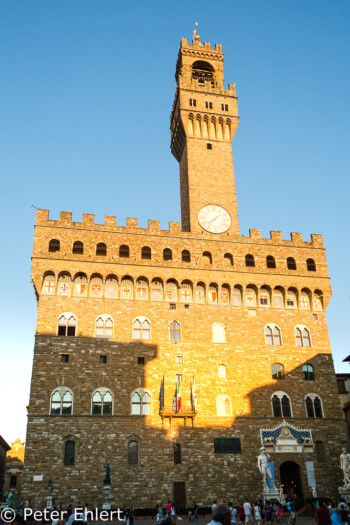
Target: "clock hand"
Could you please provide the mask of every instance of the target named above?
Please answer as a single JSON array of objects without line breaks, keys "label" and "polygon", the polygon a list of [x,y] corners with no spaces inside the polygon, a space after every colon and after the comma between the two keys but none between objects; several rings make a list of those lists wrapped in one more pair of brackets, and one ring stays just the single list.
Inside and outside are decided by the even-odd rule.
[{"label": "clock hand", "polygon": [[219,218],[219,215],[215,217],[209,221],[208,220],[208,224],[209,224],[214,221],[218,218]]}]

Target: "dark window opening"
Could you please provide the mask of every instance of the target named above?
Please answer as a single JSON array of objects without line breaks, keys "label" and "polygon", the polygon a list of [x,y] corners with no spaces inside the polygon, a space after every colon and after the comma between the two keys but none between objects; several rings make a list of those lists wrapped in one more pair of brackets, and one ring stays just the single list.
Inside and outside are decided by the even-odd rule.
[{"label": "dark window opening", "polygon": [[142,259],[150,260],[151,258],[151,248],[146,246],[147,247],[142,247],[141,256]]},{"label": "dark window opening", "polygon": [[208,150],[212,150],[212,144],[211,143],[207,143],[207,148]]},{"label": "dark window opening", "polygon": [[145,357],[138,357],[138,365],[145,365]]},{"label": "dark window opening", "polygon": [[84,250],[84,248],[83,243],[79,241],[75,241],[73,245],[73,254],[83,254]]},{"label": "dark window opening", "polygon": [[130,441],[128,445],[128,463],[131,464],[138,464],[138,443],[135,441]]},{"label": "dark window opening", "polygon": [[287,260],[287,268],[290,270],[295,270],[297,269],[296,264],[296,262],[294,258],[290,257],[288,257]]},{"label": "dark window opening", "polygon": [[270,256],[267,256],[266,261],[267,268],[275,269],[276,267],[276,265],[274,257]]},{"label": "dark window opening", "polygon": [[189,251],[187,250],[183,250],[182,253],[182,262],[191,262],[191,256]]},{"label": "dark window opening", "polygon": [[98,243],[96,247],[96,255],[99,256],[106,256],[107,254],[107,248],[105,244],[103,243]]},{"label": "dark window opening", "polygon": [[229,253],[226,253],[225,252],[224,257],[225,262],[232,266],[233,266],[234,262],[233,257],[233,255]]},{"label": "dark window opening", "polygon": [[175,445],[174,443],[174,464],[181,464],[181,445],[176,443]]},{"label": "dark window opening", "polygon": [[60,241],[56,239],[51,239],[49,243],[49,252],[56,252],[60,251]]},{"label": "dark window opening", "polygon": [[254,256],[250,254],[249,254],[245,256],[245,261],[246,267],[255,267],[255,263]]},{"label": "dark window opening", "polygon": [[[69,361],[69,354],[61,354],[61,363],[68,363]],[[66,335],[64,334],[58,334],[61,335]]]},{"label": "dark window opening", "polygon": [[119,249],[119,257],[128,258],[129,258],[129,246],[125,245],[121,245]]},{"label": "dark window opening", "polygon": [[74,465],[75,461],[75,442],[73,441],[67,441],[65,444],[64,461],[64,465]]},{"label": "dark window opening", "polygon": [[168,261],[172,261],[172,250],[168,248],[167,248],[163,250],[163,260]]},{"label": "dark window opening", "polygon": [[11,475],[10,477],[10,481],[9,488],[16,488],[17,484],[17,475]]},{"label": "dark window opening", "polygon": [[312,259],[307,259],[306,264],[307,262],[307,270],[310,271],[316,272],[316,265],[314,260]]},{"label": "dark window opening", "polygon": [[196,107],[196,99],[189,99],[189,102],[190,106],[195,107]]},{"label": "dark window opening", "polygon": [[100,358],[100,364],[107,364],[107,356],[105,355],[101,355]]},{"label": "dark window opening", "polygon": [[306,364],[307,365],[303,365],[302,369],[304,380],[315,380],[314,369],[312,365]]},{"label": "dark window opening", "polygon": [[169,307],[171,310],[175,310],[176,308],[176,304],[172,303],[170,303]]}]

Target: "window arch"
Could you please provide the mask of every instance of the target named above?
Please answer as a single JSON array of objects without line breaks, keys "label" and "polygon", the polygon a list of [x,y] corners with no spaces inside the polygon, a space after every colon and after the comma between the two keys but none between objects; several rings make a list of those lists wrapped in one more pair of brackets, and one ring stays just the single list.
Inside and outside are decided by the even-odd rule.
[{"label": "window arch", "polygon": [[315,394],[308,394],[305,398],[305,403],[306,413],[307,417],[316,418],[323,418],[323,411],[322,404],[321,400],[319,396]]},{"label": "window arch", "polygon": [[265,341],[267,345],[280,346],[282,345],[281,331],[277,325],[271,323],[265,326]]},{"label": "window arch", "polygon": [[276,264],[275,259],[273,256],[267,256],[266,259],[266,267],[271,269],[275,269],[276,268]]},{"label": "window arch", "polygon": [[133,339],[148,340],[150,339],[150,333],[151,323],[146,317],[140,316],[133,321]]},{"label": "window arch", "polygon": [[182,262],[191,262],[191,255],[189,251],[187,250],[183,250],[182,253]]},{"label": "window arch", "polygon": [[245,302],[246,306],[256,306],[256,300],[257,294],[255,289],[250,285],[246,288],[245,293]]},{"label": "window arch", "polygon": [[163,260],[168,261],[172,261],[172,250],[168,248],[165,248],[163,251]]},{"label": "window arch", "polygon": [[75,463],[75,442],[72,440],[67,440],[64,445],[64,465],[74,465]]},{"label": "window arch", "polygon": [[107,247],[105,243],[104,243],[101,242],[96,245],[96,255],[99,256],[106,256],[107,254]]},{"label": "window arch", "polygon": [[51,239],[49,242],[49,252],[59,252],[60,250],[60,241],[56,239]]},{"label": "window arch", "polygon": [[179,322],[175,320],[170,323],[170,340],[173,341],[180,341],[181,339],[181,326]]},{"label": "window arch", "polygon": [[82,242],[80,241],[76,241],[73,243],[73,247],[72,252],[74,254],[83,254],[84,252],[84,246]]},{"label": "window arch", "polygon": [[92,415],[109,415],[113,413],[113,397],[111,393],[108,389],[104,387],[100,387],[93,393],[92,398]]},{"label": "window arch", "polygon": [[218,377],[221,378],[226,378],[227,376],[227,372],[226,365],[222,364],[221,363],[218,367]]},{"label": "window arch", "polygon": [[141,259],[150,260],[151,260],[152,256],[151,248],[147,246],[143,246],[141,252]]},{"label": "window arch", "polygon": [[226,417],[228,417],[232,415],[231,401],[229,397],[226,395],[220,395],[216,397],[217,412],[217,416]]},{"label": "window arch", "polygon": [[212,254],[208,251],[204,251],[202,255],[202,259],[203,263],[210,264],[211,266],[212,262]]},{"label": "window arch", "polygon": [[124,258],[129,258],[130,255],[129,246],[125,245],[121,245],[119,248],[119,257]]},{"label": "window arch", "polygon": [[240,287],[236,286],[235,286],[233,290],[233,304],[237,306],[242,304],[242,290]]},{"label": "window arch", "polygon": [[274,393],[271,399],[272,407],[272,412],[274,417],[292,417],[291,403],[289,396],[284,392],[280,391]]},{"label": "window arch", "polygon": [[233,255],[229,253],[225,253],[224,256],[224,262],[229,266],[233,266],[234,264],[234,262]]},{"label": "window arch", "polygon": [[50,415],[71,415],[73,408],[73,396],[72,391],[68,388],[64,386],[57,388],[52,392],[50,402]]},{"label": "window arch", "polygon": [[279,380],[281,379],[285,379],[284,367],[285,366],[279,363],[275,363],[271,365],[272,380],[273,379]]},{"label": "window arch", "polygon": [[295,332],[294,330],[295,335],[296,345],[299,347],[308,347],[312,346],[311,344],[311,340],[310,331],[306,327],[302,325],[299,325],[295,327]]},{"label": "window arch", "polygon": [[245,263],[246,267],[255,267],[255,260],[253,255],[249,254],[248,253],[245,257]]},{"label": "window arch", "polygon": [[131,400],[131,414],[136,415],[151,415],[151,395],[149,391],[140,388],[136,390],[132,393]]},{"label": "window arch", "polygon": [[138,442],[134,440],[130,440],[128,444],[128,464],[138,464]]},{"label": "window arch", "polygon": [[216,322],[212,324],[212,341],[218,343],[226,343],[225,327],[222,323]]},{"label": "window arch", "polygon": [[310,310],[310,299],[309,295],[306,291],[302,291],[300,294],[300,299],[299,303],[300,305],[300,309],[305,310]]},{"label": "window arch", "polygon": [[102,314],[96,319],[95,324],[95,335],[96,337],[105,338],[112,338],[113,336],[113,321],[112,317],[107,314]]},{"label": "window arch", "polygon": [[287,268],[290,270],[296,270],[297,268],[295,259],[292,257],[288,257],[287,260]]},{"label": "window arch", "polygon": [[77,322],[76,318],[73,313],[67,312],[63,312],[60,316],[58,320],[58,330],[57,335],[62,336],[75,336],[76,334],[76,326]]},{"label": "window arch", "polygon": [[273,306],[276,308],[283,308],[284,306],[283,294],[282,292],[279,288],[275,288],[273,291]]},{"label": "window arch", "polygon": [[308,364],[304,364],[302,368],[302,369],[304,380],[315,380],[314,369],[314,368],[312,365]]},{"label": "window arch", "polygon": [[259,296],[260,307],[269,307],[270,305],[270,290],[268,287],[264,287],[260,289]]},{"label": "window arch", "polygon": [[306,262],[307,266],[307,270],[310,271],[316,272],[316,264],[314,260],[314,259],[309,258]]}]

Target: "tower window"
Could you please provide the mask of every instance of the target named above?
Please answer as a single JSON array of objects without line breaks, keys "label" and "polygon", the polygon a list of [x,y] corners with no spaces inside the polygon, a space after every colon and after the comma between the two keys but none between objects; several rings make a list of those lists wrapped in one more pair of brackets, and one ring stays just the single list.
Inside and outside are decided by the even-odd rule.
[{"label": "tower window", "polygon": [[74,465],[75,461],[75,442],[73,441],[68,441],[65,443],[64,456],[64,465]]},{"label": "tower window", "polygon": [[83,243],[80,241],[75,241],[73,245],[73,254],[83,254],[84,248]]},{"label": "tower window", "polygon": [[107,364],[107,356],[105,355],[101,355],[100,358],[100,364]]},{"label": "tower window", "polygon": [[176,363],[179,364],[183,364],[183,357],[182,355],[178,355],[176,358]]},{"label": "tower window", "polygon": [[246,267],[255,267],[255,263],[254,256],[250,254],[247,254],[245,257],[245,261]]},{"label": "tower window", "polygon": [[296,264],[296,262],[294,258],[292,257],[288,257],[287,260],[287,268],[290,270],[295,270],[297,269]]},{"label": "tower window", "polygon": [[181,445],[176,443],[175,445],[174,443],[174,464],[181,464]]},{"label": "tower window", "polygon": [[190,106],[195,107],[196,107],[196,99],[189,99],[189,102]]},{"label": "tower window", "polygon": [[309,364],[305,364],[304,366],[303,364],[302,370],[304,378],[304,380],[311,380],[311,381],[315,380],[314,370],[313,366]]},{"label": "tower window", "polygon": [[182,253],[182,262],[191,262],[191,256],[189,251],[187,250],[183,250]]},{"label": "tower window", "polygon": [[129,246],[125,245],[121,245],[119,249],[119,257],[128,258],[129,258]]},{"label": "tower window", "polygon": [[107,248],[105,244],[103,243],[98,243],[96,247],[96,255],[99,256],[106,256],[107,254]]},{"label": "tower window", "polygon": [[277,380],[280,379],[285,379],[284,367],[282,364],[278,363],[274,363],[271,367],[272,378]]},{"label": "tower window", "polygon": [[60,241],[56,239],[51,239],[49,243],[49,252],[56,252],[60,251]]},{"label": "tower window", "polygon": [[212,144],[211,143],[207,143],[207,148],[208,150],[212,150]]},{"label": "tower window", "polygon": [[228,104],[221,104],[221,107],[222,111],[228,111],[229,109]]},{"label": "tower window", "polygon": [[181,327],[179,322],[177,321],[172,321],[170,324],[170,340],[175,341],[180,341],[181,339]]},{"label": "tower window", "polygon": [[314,271],[315,273],[316,269],[316,265],[314,260],[312,259],[307,259],[306,264],[307,262],[307,270],[310,271]]},{"label": "tower window", "polygon": [[275,269],[276,267],[276,265],[275,260],[273,256],[267,256],[266,261],[267,268]]},{"label": "tower window", "polygon": [[172,261],[172,250],[168,248],[167,248],[163,250],[163,259],[166,261]]},{"label": "tower window", "polygon": [[145,363],[145,357],[139,356],[138,359],[138,365],[144,365]]},{"label": "tower window", "polygon": [[206,101],[205,104],[206,109],[212,109],[213,107],[212,102],[208,101]]},{"label": "tower window", "polygon": [[68,363],[69,361],[69,354],[61,354],[61,363]]},{"label": "tower window", "polygon": [[142,246],[141,254],[141,258],[144,259],[150,260],[152,258],[151,253],[151,248],[147,246],[143,247]]},{"label": "tower window", "polygon": [[176,304],[172,303],[170,303],[169,308],[170,309],[175,310],[176,308]]}]

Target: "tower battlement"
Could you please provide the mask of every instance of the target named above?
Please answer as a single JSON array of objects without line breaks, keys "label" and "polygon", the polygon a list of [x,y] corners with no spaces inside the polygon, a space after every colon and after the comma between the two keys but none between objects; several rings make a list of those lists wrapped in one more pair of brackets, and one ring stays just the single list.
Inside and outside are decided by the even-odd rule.
[{"label": "tower battlement", "polygon": [[[198,236],[194,236],[191,232],[181,231],[181,224],[177,222],[169,222],[169,230],[164,230],[160,229],[160,220],[148,220],[148,228],[142,228],[138,226],[138,218],[126,218],[126,226],[118,225],[116,216],[105,216],[104,224],[95,223],[95,215],[84,213],[80,222],[72,220],[72,212],[61,211],[58,220],[50,219],[49,214],[49,210],[38,209],[36,216],[36,226],[59,228],[67,228],[96,231],[96,233],[108,231],[111,232],[130,233],[171,236],[179,236],[189,239],[194,238],[198,241]],[[281,231],[270,230],[270,238],[261,236],[261,229],[249,229],[249,236],[237,235],[233,235],[220,239],[224,242],[257,243],[276,245],[286,245],[298,247],[324,248],[323,238],[321,234],[311,234],[311,241],[304,241],[302,233],[291,232],[289,239],[283,238]],[[201,237],[207,240],[218,240],[216,235],[203,231]]]}]

